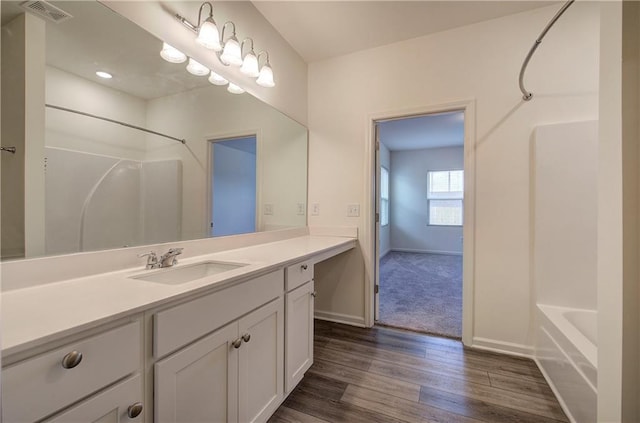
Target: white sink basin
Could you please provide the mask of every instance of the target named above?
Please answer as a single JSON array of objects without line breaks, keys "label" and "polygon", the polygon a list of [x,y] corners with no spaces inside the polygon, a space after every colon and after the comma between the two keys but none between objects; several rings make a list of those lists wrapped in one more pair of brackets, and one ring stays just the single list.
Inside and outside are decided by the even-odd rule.
[{"label": "white sink basin", "polygon": [[130,278],[165,284],[176,285],[189,282],[194,280],[240,268],[249,265],[244,263],[234,263],[211,261],[207,261],[174,268],[162,269],[144,274],[133,276]]}]

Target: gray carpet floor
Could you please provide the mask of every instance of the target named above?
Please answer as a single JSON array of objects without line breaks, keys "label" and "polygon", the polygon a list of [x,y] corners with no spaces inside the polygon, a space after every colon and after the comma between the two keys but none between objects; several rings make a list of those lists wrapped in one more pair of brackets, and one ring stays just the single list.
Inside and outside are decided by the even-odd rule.
[{"label": "gray carpet floor", "polygon": [[380,310],[378,324],[404,328],[421,332],[455,338],[462,338],[462,256],[399,252],[391,251],[380,260]]}]

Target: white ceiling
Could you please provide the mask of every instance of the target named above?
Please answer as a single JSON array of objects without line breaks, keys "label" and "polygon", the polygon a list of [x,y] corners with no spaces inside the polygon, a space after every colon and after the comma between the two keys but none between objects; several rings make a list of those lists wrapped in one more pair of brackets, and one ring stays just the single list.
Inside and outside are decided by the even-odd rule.
[{"label": "white ceiling", "polygon": [[464,140],[464,112],[456,111],[386,121],[378,123],[378,132],[380,141],[391,151],[406,150],[415,150],[444,147],[463,146]]},{"label": "white ceiling", "polygon": [[308,63],[446,30],[561,2],[553,1],[492,1],[488,0],[470,1],[444,0],[436,1],[271,1],[254,0],[253,4],[296,51]]}]

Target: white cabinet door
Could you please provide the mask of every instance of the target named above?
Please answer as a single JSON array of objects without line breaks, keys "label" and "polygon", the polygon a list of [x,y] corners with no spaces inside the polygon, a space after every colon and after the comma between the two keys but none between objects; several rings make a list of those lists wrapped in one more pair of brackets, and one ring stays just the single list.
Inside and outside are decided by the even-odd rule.
[{"label": "white cabinet door", "polygon": [[60,415],[46,421],[48,423],[123,423],[144,422],[144,410],[142,402],[142,384],[141,375],[137,376],[130,378],[83,402]]},{"label": "white cabinet door", "polygon": [[238,349],[231,345],[238,335],[238,323],[234,322],[159,362],[155,366],[155,423],[166,423],[238,422],[238,397]]},{"label": "white cabinet door", "polygon": [[313,363],[313,352],[314,284],[313,279],[307,283],[286,294],[286,343],[285,366],[286,371],[285,382],[286,395],[288,395],[293,389],[302,379],[305,373]]},{"label": "white cabinet door", "polygon": [[243,341],[242,345],[239,349],[239,414],[240,422],[265,422],[275,411],[283,399],[284,359],[284,303],[282,297],[245,316],[239,320],[239,334]]}]

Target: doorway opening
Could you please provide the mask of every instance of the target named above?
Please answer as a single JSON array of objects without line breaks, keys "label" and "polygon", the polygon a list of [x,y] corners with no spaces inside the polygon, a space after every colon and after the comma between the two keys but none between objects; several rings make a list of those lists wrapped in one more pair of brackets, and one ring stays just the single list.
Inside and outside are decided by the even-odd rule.
[{"label": "doorway opening", "polygon": [[210,191],[209,236],[224,236],[255,232],[257,225],[257,153],[257,140],[255,134],[247,136],[210,140],[209,156],[210,170]]},{"label": "doorway opening", "polygon": [[463,236],[465,221],[465,111],[460,109],[398,118],[374,120],[376,141],[376,210],[378,210],[375,234],[375,254],[377,287],[375,297],[375,323],[458,339],[462,338],[463,302]]}]

